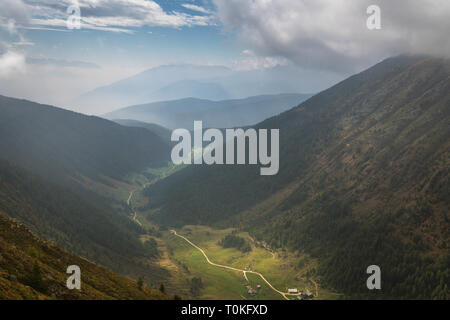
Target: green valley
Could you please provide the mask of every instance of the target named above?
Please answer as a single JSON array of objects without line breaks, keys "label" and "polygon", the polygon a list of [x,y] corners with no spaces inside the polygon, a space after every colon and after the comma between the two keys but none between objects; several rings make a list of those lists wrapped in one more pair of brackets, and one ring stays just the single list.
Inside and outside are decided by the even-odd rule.
[{"label": "green valley", "polygon": [[[266,242],[255,240],[250,234],[233,228],[219,229],[206,226],[194,225],[185,226],[179,230],[170,230],[160,226],[151,221],[152,212],[144,210],[148,202],[142,187],[134,191],[129,205],[136,214],[133,221],[147,230],[147,235],[141,237],[142,243],[153,239],[158,243],[159,259],[157,263],[168,271],[169,275],[164,283],[167,293],[171,295],[178,295],[184,298],[204,299],[263,300],[297,299],[298,295],[290,295],[286,293],[289,288],[296,289],[304,294],[309,293],[315,299],[340,299],[342,295],[322,286],[316,273],[317,261],[304,252],[273,249]],[[244,252],[236,248],[224,248],[221,241],[228,236],[244,239],[250,249]],[[169,167],[167,171],[161,172],[161,176],[147,184],[151,185],[162,179],[166,178],[177,171],[176,167]],[[202,284],[200,288],[194,289],[196,279],[200,279]],[[257,274],[260,274],[270,283],[271,287]]]}]

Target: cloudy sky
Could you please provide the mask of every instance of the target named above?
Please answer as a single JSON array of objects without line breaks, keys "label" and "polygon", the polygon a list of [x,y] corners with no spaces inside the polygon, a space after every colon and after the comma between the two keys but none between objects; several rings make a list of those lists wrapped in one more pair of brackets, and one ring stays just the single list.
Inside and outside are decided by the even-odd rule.
[{"label": "cloudy sky", "polygon": [[[26,98],[48,103],[64,105],[66,101],[84,92],[158,65],[180,63],[222,65],[237,69],[269,68],[281,64],[290,64],[322,74],[329,72],[343,77],[363,69],[389,56],[401,53],[419,53],[450,56],[450,41],[448,35],[450,28],[450,1],[444,0],[239,0],[0,0],[0,94]],[[381,8],[381,30],[369,30],[366,25],[368,17],[367,8],[374,3]],[[78,5],[81,15],[81,29],[68,29],[67,22],[72,10],[67,10],[73,5]]]}]

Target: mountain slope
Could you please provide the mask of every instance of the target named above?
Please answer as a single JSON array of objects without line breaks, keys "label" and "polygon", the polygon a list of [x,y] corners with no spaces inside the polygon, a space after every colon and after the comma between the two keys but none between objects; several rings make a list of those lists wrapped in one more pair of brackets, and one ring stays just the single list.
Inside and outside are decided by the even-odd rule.
[{"label": "mountain slope", "polygon": [[0,96],[0,148],[1,152],[0,157],[43,176],[49,179],[59,180],[77,177],[81,175],[96,179],[106,176],[118,179],[131,172],[135,172],[153,165],[166,164],[169,158],[170,151],[166,143],[154,134],[145,129],[124,127],[112,122],[96,117],[90,117],[50,106],[42,105],[27,101]]},{"label": "mountain slope", "polygon": [[[448,298],[449,268],[449,218],[450,116],[450,64],[448,60],[401,56],[385,61],[317,95],[291,110],[257,125],[258,128],[280,128],[280,173],[275,177],[259,177],[259,168],[254,166],[220,166],[188,168],[148,188],[147,193],[151,201],[151,208],[156,209],[153,219],[169,225],[199,224],[234,225],[245,229],[274,246],[307,251],[321,261],[319,272],[325,283],[352,297],[407,298]],[[383,291],[369,293],[365,284],[367,266],[378,263],[383,271]]]},{"label": "mountain slope", "polygon": [[196,120],[203,120],[204,127],[221,128],[231,128],[252,125],[287,110],[293,106],[307,99],[311,95],[301,94],[282,94],[278,95],[271,95],[257,96],[244,99],[233,100],[215,101],[205,100],[192,98],[170,101],[166,101],[128,107],[106,114],[105,117],[109,119],[132,119],[140,121],[155,123],[172,129],[179,128],[193,129],[193,122]]},{"label": "mountain slope", "polygon": [[136,277],[146,275],[150,270],[153,277],[163,279],[166,274],[165,270],[153,265],[150,261],[155,257],[156,251],[143,246],[137,237],[144,231],[131,220],[99,205],[94,205],[68,188],[59,186],[11,165],[4,161],[0,161],[0,210],[9,217],[19,220],[39,236],[52,241],[64,249],[107,267],[116,272]]},{"label": "mountain slope", "polygon": [[[0,213],[0,299],[72,299],[103,299],[136,299],[140,300],[147,299],[168,299],[164,295],[145,286],[140,291],[136,282],[107,270],[76,256],[70,254],[38,238],[22,225],[7,218]],[[81,290],[69,290],[66,286],[66,281],[69,276],[66,272],[67,266],[78,265],[81,271]]]},{"label": "mountain slope", "polygon": [[150,101],[160,101],[182,99],[188,97],[195,97],[203,99],[219,100],[223,100],[229,98],[229,93],[221,85],[216,83],[204,82],[196,80],[182,80],[161,88],[156,91],[149,97]]}]

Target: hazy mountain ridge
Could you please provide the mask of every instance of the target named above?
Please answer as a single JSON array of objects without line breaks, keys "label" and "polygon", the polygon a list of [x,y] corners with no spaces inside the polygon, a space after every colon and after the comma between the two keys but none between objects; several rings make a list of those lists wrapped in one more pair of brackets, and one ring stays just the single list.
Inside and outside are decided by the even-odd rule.
[{"label": "hazy mountain ridge", "polygon": [[296,93],[303,92],[315,92],[320,88],[325,88],[339,81],[343,77],[333,74],[322,74],[320,78],[315,72],[299,69],[294,66],[279,66],[258,70],[233,70],[226,67],[218,66],[186,65],[167,65],[153,68],[114,83],[93,90],[83,95],[72,104],[82,107],[86,113],[104,114],[118,108],[122,108],[128,106],[167,100],[173,100],[190,97],[200,99],[218,100],[243,99],[250,96],[282,94],[288,92]]},{"label": "hazy mountain ridge", "polygon": [[217,100],[222,100],[226,99],[230,97],[230,95],[222,85],[216,83],[206,82],[195,80],[182,80],[161,88],[154,92],[149,99],[151,98],[151,101],[161,101],[170,100],[183,99],[187,97],[201,97],[202,99]]},{"label": "hazy mountain ridge", "polygon": [[[136,75],[123,79],[112,84],[97,88],[81,96],[75,103],[79,105],[91,106],[95,108],[102,104],[106,105],[110,108],[115,108],[142,103],[146,103],[163,98],[165,89],[177,83],[179,84],[185,81],[198,81],[212,85],[208,79],[230,74],[232,71],[226,67],[206,66],[180,65],[165,65],[146,70]],[[104,113],[110,110],[103,110]],[[179,91],[183,87],[178,87]],[[166,100],[171,98],[166,96]]]},{"label": "hazy mountain ridge", "polygon": [[214,101],[203,99],[189,98],[177,100],[157,102],[148,104],[133,106],[114,111],[104,116],[109,119],[130,119],[153,123],[172,129],[180,128],[184,128],[192,130],[194,121],[202,119],[204,127],[217,128],[226,128],[243,127],[255,124],[275,115],[280,114],[307,99],[312,95],[306,94],[280,94],[278,95],[270,95],[256,96],[243,99],[239,99],[219,101]]},{"label": "hazy mountain ridge", "polygon": [[351,296],[369,296],[365,287],[365,267],[378,262],[384,272],[383,293],[373,293],[377,298],[404,297],[441,298],[447,296],[449,245],[449,163],[450,63],[446,60],[401,56],[389,59],[313,97],[294,109],[260,123],[257,128],[281,128],[280,173],[273,178],[259,177],[257,167],[220,166],[188,168],[149,188],[147,192],[151,200],[151,208],[158,209],[154,218],[160,222],[172,225],[196,224],[235,225],[249,230],[258,238],[266,240],[273,246],[307,251],[320,259],[321,265],[319,272],[327,284]]}]

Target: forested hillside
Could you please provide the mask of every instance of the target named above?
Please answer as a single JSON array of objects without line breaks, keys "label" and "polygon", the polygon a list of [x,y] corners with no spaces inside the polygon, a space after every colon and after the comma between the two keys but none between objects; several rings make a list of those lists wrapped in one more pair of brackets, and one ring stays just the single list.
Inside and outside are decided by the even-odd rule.
[{"label": "forested hillside", "polygon": [[119,179],[131,172],[136,172],[151,166],[165,165],[170,158],[170,148],[157,135],[142,128],[123,127],[115,123],[96,117],[91,117],[54,107],[16,99],[0,96],[0,157],[49,179],[61,181],[81,175],[99,180],[104,176]]},{"label": "forested hillside", "polygon": [[[103,299],[136,299],[140,300],[147,299],[168,299],[158,291],[151,289],[146,286],[140,286],[137,282],[114,273],[77,256],[68,253],[38,238],[22,225],[7,218],[0,211],[0,299],[12,299],[16,300],[27,299]],[[66,280],[70,275],[66,273],[67,268],[72,265],[79,266],[81,271],[81,290],[69,290],[66,286]]]},{"label": "forested hillside", "polygon": [[[448,298],[449,269],[450,155],[450,61],[420,57],[401,56],[389,59],[326,90],[289,111],[260,123],[257,128],[280,128],[280,173],[275,177],[260,177],[258,166],[232,166],[190,167],[148,188],[147,193],[156,221],[173,226],[189,224],[233,225],[250,231],[256,238],[266,240],[272,246],[307,252],[319,259],[320,266],[317,271],[323,284],[334,288],[351,297],[396,298]],[[383,273],[383,289],[378,292],[368,292],[366,285],[366,268],[373,264],[379,265]]]},{"label": "forested hillside", "polygon": [[146,275],[151,271],[153,279],[163,279],[168,274],[162,269],[150,262],[155,256],[155,251],[146,247],[138,240],[138,236],[144,232],[138,225],[126,217],[89,202],[67,188],[59,186],[11,165],[4,161],[0,161],[0,210],[5,214],[22,222],[34,232],[48,240],[52,241],[62,248],[121,273],[136,277],[140,275]]}]

